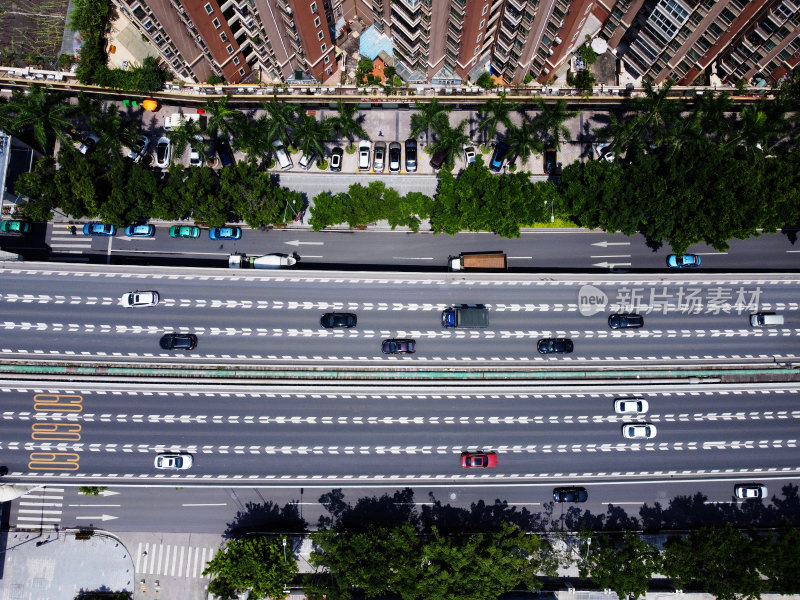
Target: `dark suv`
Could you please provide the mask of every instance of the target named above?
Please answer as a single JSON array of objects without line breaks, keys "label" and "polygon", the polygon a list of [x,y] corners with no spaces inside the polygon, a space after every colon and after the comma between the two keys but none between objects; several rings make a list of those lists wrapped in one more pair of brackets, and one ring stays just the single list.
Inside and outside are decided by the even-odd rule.
[{"label": "dark suv", "polygon": [[617,313],[609,316],[608,319],[608,326],[613,329],[638,328],[642,328],[644,324],[644,320],[641,314]]},{"label": "dark suv", "polygon": [[553,498],[556,503],[565,503],[563,502],[575,503],[586,502],[588,498],[588,493],[586,489],[582,487],[564,487],[562,488],[555,488],[553,492]]},{"label": "dark suv", "polygon": [[405,166],[407,172],[416,172],[417,168],[417,143],[415,139],[407,139],[405,142]]},{"label": "dark suv", "polygon": [[170,333],[164,335],[160,340],[160,345],[162,349],[169,350],[177,349],[192,350],[197,346],[197,335],[191,334]]}]

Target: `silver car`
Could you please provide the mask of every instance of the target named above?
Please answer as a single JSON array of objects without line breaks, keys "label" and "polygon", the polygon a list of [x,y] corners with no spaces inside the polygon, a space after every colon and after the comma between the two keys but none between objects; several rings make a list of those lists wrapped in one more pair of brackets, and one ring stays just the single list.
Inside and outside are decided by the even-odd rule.
[{"label": "silver car", "polygon": [[382,173],[385,168],[386,146],[385,142],[380,141],[375,143],[374,147],[373,160],[373,171],[377,173]]}]

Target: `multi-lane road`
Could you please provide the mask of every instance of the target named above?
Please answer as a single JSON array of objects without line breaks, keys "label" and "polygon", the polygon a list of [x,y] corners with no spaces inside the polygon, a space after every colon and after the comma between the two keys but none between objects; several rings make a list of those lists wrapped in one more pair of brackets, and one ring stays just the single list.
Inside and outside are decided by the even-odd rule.
[{"label": "multi-lane road", "polygon": [[[56,265],[27,263],[6,265],[0,275],[0,327],[4,332],[0,350],[5,360],[35,360],[57,362],[163,363],[332,367],[499,367],[622,366],[781,363],[797,359],[798,315],[797,281],[795,276],[625,275],[596,279],[586,276],[549,277],[520,274],[497,275],[408,273],[388,275],[364,273],[285,272]],[[447,306],[478,303],[490,309],[488,329],[446,329],[441,326],[441,311]],[[197,333],[200,342],[193,352],[165,351],[158,346],[162,334],[173,331]],[[606,323],[609,313],[633,310],[645,315],[644,329],[612,331]],[[571,337],[576,350],[570,355],[539,355],[535,342],[544,337]],[[119,297],[134,290],[156,290],[162,297],[157,307],[124,308]],[[319,318],[328,311],[356,312],[359,326],[352,329],[323,329]],[[380,353],[381,340],[393,337],[417,339],[416,355],[387,356]],[[762,329],[749,326],[749,314],[758,311],[776,311],[785,317],[784,326]]]}]

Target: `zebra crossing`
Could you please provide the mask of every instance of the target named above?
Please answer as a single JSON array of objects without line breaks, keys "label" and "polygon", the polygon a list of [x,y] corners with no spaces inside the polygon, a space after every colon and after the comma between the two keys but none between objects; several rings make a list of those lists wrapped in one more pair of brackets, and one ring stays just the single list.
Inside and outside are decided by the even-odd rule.
[{"label": "zebra crossing", "polygon": [[49,244],[52,252],[56,253],[79,254],[92,247],[92,242],[91,238],[81,235],[81,231],[75,236],[69,231],[67,225],[54,225],[50,233],[50,237]]},{"label": "zebra crossing", "polygon": [[61,523],[64,493],[64,488],[57,488],[45,486],[31,491],[24,495],[17,504],[15,519],[15,525],[17,529],[24,529],[52,531],[57,530]]},{"label": "zebra crossing", "polygon": [[168,544],[138,542],[136,556],[135,571],[137,575],[153,575],[188,578],[201,578],[207,562],[211,560],[219,548]]}]

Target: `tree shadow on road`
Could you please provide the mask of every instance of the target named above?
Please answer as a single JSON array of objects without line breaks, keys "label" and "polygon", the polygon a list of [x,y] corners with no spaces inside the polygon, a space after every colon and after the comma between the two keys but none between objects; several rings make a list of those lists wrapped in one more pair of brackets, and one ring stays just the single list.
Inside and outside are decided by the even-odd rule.
[{"label": "tree shadow on road", "polygon": [[224,535],[225,538],[237,538],[248,534],[261,532],[300,533],[308,531],[308,525],[300,515],[297,503],[291,502],[282,507],[268,501],[262,504],[251,502],[247,503],[244,508],[238,512],[233,522],[229,523]]}]

